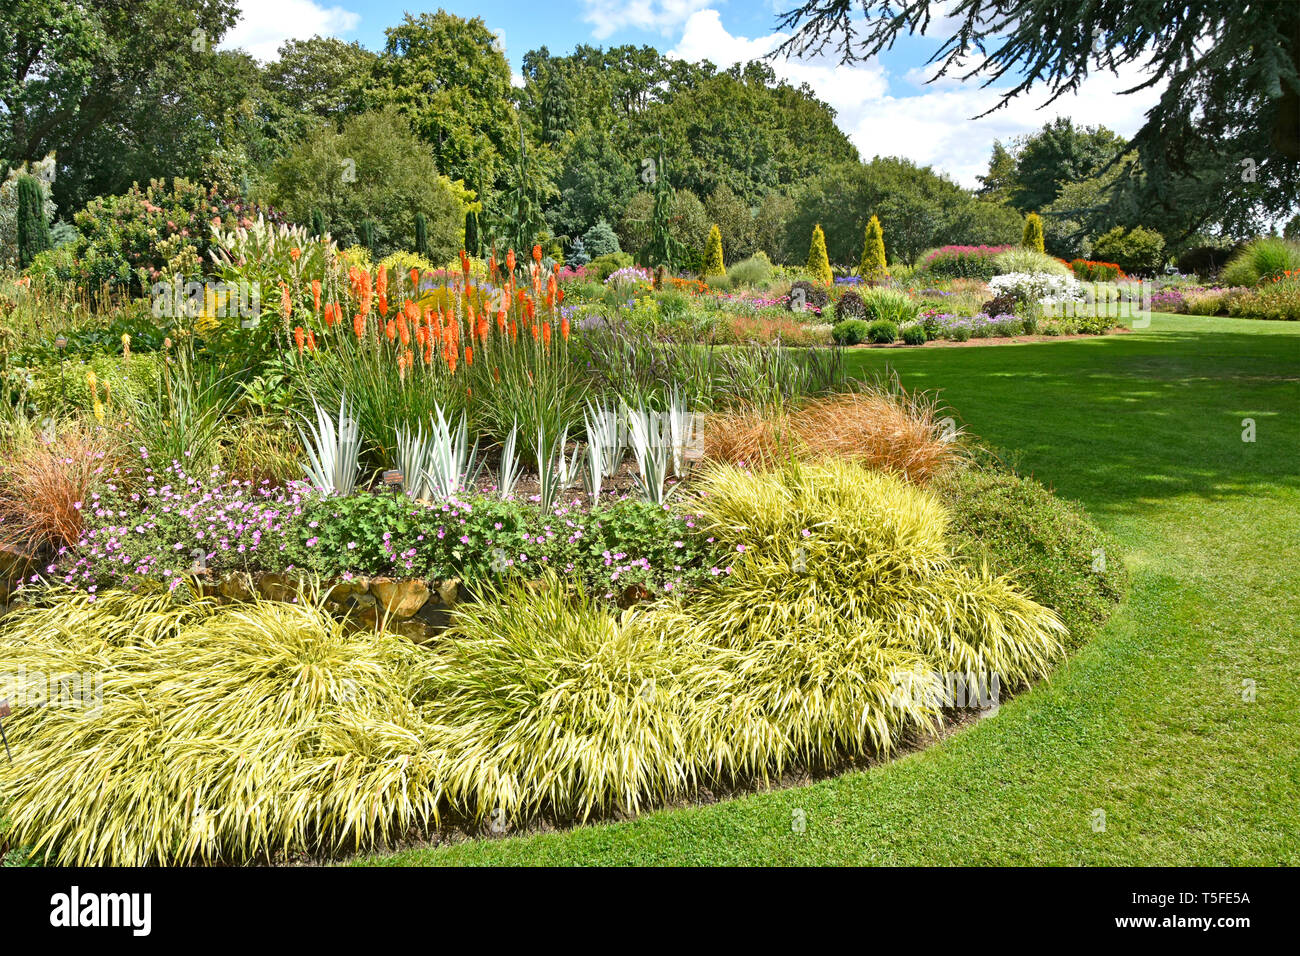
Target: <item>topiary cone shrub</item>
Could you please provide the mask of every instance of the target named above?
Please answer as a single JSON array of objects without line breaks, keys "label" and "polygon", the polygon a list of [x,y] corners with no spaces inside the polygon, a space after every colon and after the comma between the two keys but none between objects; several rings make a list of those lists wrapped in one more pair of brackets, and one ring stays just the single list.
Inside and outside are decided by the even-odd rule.
[{"label": "topiary cone shrub", "polygon": [[815,280],[829,286],[833,280],[833,274],[829,264],[824,233],[821,226],[817,224],[814,228],[811,239],[806,268]]},{"label": "topiary cone shrub", "polygon": [[1022,235],[1022,246],[1036,251],[1040,253],[1045,253],[1043,224],[1040,215],[1031,212],[1027,215]]},{"label": "topiary cone shrub", "polygon": [[721,236],[719,226],[715,223],[711,229],[706,242],[704,253],[702,275],[706,279],[714,276],[725,275],[725,268]]},{"label": "topiary cone shrub", "polygon": [[882,228],[877,216],[872,215],[866,227],[864,246],[859,266],[859,275],[873,285],[888,278],[888,270]]}]

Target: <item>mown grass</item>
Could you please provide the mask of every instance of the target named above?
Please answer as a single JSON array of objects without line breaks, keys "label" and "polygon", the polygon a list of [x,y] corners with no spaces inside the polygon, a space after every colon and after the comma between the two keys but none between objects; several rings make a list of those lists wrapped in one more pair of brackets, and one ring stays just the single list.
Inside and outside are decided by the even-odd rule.
[{"label": "mown grass", "polygon": [[[1020,452],[1020,467],[1083,505],[1124,544],[1134,581],[1130,597],[1096,638],[1047,682],[1005,704],[997,715],[908,758],[805,786],[706,806],[658,812],[630,821],[525,837],[475,841],[361,859],[370,865],[571,864],[1265,864],[1300,864],[1300,717],[1294,699],[1300,666],[1300,324],[1156,315],[1150,328],[1122,336],[996,347],[855,352],[851,359],[859,375],[894,367],[908,388],[939,388],[970,430],[1001,449]],[[1241,441],[1245,417],[1255,421],[1255,442]],[[1243,681],[1254,681],[1256,700],[1243,701]],[[1094,831],[1097,809],[1105,811],[1105,831]]]}]

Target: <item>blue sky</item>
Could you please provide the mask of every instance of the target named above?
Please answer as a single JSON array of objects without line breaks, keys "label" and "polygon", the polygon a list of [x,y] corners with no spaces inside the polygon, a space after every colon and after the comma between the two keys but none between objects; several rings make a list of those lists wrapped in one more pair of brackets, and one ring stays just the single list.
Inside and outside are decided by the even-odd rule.
[{"label": "blue sky", "polygon": [[[1090,76],[1079,93],[1040,110],[1047,96],[1037,91],[1019,97],[1011,106],[976,122],[970,119],[995,104],[997,91],[946,79],[929,85],[925,61],[939,43],[930,37],[905,38],[880,59],[849,68],[825,61],[776,60],[771,63],[778,74],[797,84],[805,81],[837,111],[837,121],[867,160],[876,155],[900,155],[937,168],[968,187],[976,184],[975,176],[985,170],[993,141],[1029,132],[1061,114],[1085,125],[1103,124],[1120,133],[1131,134],[1142,124],[1143,114],[1158,98],[1159,88],[1128,96],[1117,96],[1141,75],[1135,72]],[[443,7],[456,15],[481,17],[490,28],[500,31],[512,69],[517,71],[524,52],[544,45],[558,55],[583,42],[596,45],[649,44],[673,56],[691,60],[709,59],[720,66],[761,56],[785,38],[776,32],[777,14],[794,0],[550,0],[523,3],[506,0],[447,0]],[[401,21],[405,13],[439,8],[384,0],[252,0],[225,45],[241,46],[262,60],[272,59],[283,40],[329,34],[379,50],[384,44],[384,29]]]}]

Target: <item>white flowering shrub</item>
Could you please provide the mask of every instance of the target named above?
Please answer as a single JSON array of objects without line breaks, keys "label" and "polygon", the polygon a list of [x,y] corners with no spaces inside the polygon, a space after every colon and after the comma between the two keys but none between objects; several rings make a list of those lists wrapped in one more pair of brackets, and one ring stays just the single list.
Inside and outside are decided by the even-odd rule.
[{"label": "white flowering shrub", "polygon": [[1050,305],[1084,301],[1085,293],[1082,285],[1075,277],[1038,272],[1014,272],[993,277],[987,284],[993,296],[1012,295],[1020,302]]},{"label": "white flowering shrub", "polygon": [[617,270],[609,275],[605,281],[605,286],[616,286],[633,285],[652,282],[652,276],[648,269],[634,266],[629,266]]}]

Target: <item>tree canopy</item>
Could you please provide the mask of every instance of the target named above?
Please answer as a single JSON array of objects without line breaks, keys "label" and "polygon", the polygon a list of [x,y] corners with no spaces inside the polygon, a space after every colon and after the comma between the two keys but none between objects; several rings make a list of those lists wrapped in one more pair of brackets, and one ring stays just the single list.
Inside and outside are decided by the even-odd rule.
[{"label": "tree canopy", "polygon": [[[1137,151],[1143,174],[1125,177],[1115,185],[1133,201],[1172,208],[1174,195],[1202,202],[1192,218],[1214,218],[1206,207],[1215,195],[1277,218],[1291,213],[1300,190],[1300,2],[1228,4],[1218,0],[1093,0],[1085,4],[1062,4],[1056,0],[959,0],[944,6],[925,0],[808,0],[780,17],[780,27],[795,29],[779,53],[836,53],[844,63],[872,57],[906,36],[943,30],[942,44],[931,58],[937,74],[1000,84],[1001,97],[989,113],[1038,86],[1046,88],[1049,103],[1078,89],[1091,73],[1140,66],[1146,75],[1124,94],[1163,85],[1161,96],[1127,146]],[[1247,161],[1258,172],[1253,180],[1239,175]],[[1272,187],[1266,195],[1250,187],[1261,179]]]}]

